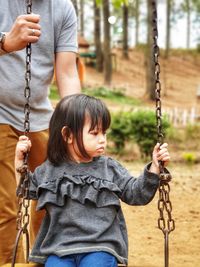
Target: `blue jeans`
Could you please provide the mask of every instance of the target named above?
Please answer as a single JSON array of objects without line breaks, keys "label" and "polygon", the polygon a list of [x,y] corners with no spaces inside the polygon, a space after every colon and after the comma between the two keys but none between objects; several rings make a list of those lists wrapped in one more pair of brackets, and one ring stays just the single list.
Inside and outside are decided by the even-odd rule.
[{"label": "blue jeans", "polygon": [[112,255],[108,253],[104,252],[92,252],[88,253],[85,253],[69,255],[61,258],[55,255],[50,255],[47,259],[46,264],[45,262],[45,267],[117,267],[117,262],[116,258]]}]

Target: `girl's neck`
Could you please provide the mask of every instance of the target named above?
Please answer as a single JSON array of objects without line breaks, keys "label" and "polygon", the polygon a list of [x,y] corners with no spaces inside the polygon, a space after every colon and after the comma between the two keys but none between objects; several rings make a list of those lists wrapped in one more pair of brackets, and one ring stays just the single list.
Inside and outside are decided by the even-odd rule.
[{"label": "girl's neck", "polygon": [[93,157],[89,158],[84,158],[78,151],[78,150],[73,143],[72,143],[68,145],[68,149],[71,156],[71,161],[77,163],[87,163],[93,161]]},{"label": "girl's neck", "polygon": [[89,163],[93,161],[93,158],[89,160],[79,159],[71,159],[71,162],[76,164]]}]

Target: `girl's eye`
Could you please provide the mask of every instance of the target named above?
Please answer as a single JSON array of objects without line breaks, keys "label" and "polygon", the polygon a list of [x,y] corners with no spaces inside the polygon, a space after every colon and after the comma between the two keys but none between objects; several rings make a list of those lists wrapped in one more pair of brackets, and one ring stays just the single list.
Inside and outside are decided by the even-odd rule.
[{"label": "girl's eye", "polygon": [[91,135],[96,135],[101,134],[105,135],[108,133],[106,131],[102,132],[99,130],[93,130],[89,132]]},{"label": "girl's eye", "polygon": [[94,135],[98,135],[98,131],[91,131],[90,134]]}]

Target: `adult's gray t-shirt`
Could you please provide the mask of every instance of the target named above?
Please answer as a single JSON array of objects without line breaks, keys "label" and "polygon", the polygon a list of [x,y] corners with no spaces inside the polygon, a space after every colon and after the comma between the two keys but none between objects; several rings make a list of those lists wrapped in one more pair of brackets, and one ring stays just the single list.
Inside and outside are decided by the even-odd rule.
[{"label": "adult's gray t-shirt", "polygon": [[[53,109],[50,101],[48,97],[49,91],[49,86],[53,78],[55,53],[66,51],[77,52],[78,48],[77,41],[77,20],[74,8],[70,0],[33,0],[32,12],[40,15],[41,35],[39,41],[32,45],[31,74],[32,74],[30,85],[31,89],[30,106],[31,104],[30,125],[30,131],[34,132],[46,129],[48,128],[49,120]],[[19,130],[24,131],[24,108],[25,100],[24,96],[25,80],[25,69],[26,49],[0,56],[0,124],[8,124]],[[19,15],[26,14],[26,0],[0,0],[0,32],[8,32],[11,28],[15,20]]]}]

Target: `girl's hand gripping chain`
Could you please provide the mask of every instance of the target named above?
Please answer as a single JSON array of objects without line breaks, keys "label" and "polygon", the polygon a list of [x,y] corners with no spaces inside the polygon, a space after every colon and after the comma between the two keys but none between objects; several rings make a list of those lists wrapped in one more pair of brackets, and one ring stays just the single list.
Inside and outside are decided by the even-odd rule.
[{"label": "girl's hand gripping chain", "polygon": [[152,163],[149,171],[158,174],[160,173],[159,163],[160,161],[164,163],[163,164],[164,167],[167,166],[170,160],[170,157],[168,149],[168,145],[167,143],[163,143],[161,146],[158,142],[153,149],[152,158]]},{"label": "girl's hand gripping chain", "polygon": [[[22,135],[22,136],[19,137],[19,140],[16,147],[15,156],[15,169],[16,170],[22,166],[23,164],[24,157],[27,152],[30,151],[31,146],[31,142],[27,136]],[[15,170],[16,173],[17,185],[19,182],[20,176],[18,172],[16,171]]]}]

